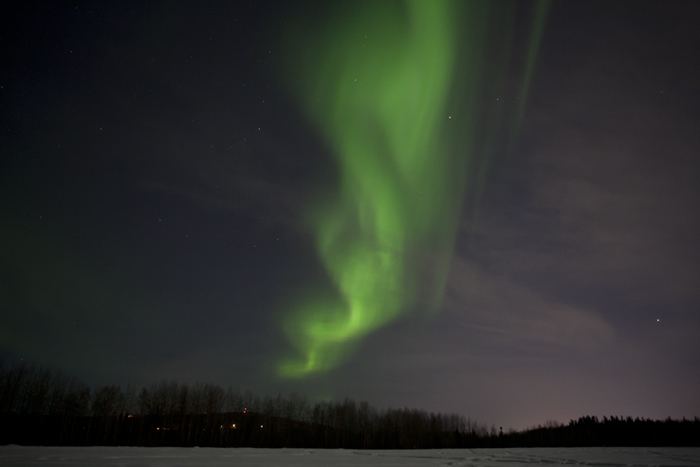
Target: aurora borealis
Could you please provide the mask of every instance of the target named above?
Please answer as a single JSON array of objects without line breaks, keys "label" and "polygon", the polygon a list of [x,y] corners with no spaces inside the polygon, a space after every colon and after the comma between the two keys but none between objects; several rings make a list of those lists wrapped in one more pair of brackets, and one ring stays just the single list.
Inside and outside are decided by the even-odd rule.
[{"label": "aurora borealis", "polygon": [[455,41],[451,5],[445,2],[409,2],[405,4],[363,4],[364,10],[347,20],[344,26],[314,40],[326,50],[308,52],[312,64],[303,67],[303,94],[311,115],[322,122],[322,130],[339,162],[340,180],[335,199],[316,209],[309,221],[315,234],[317,249],[337,288],[339,297],[334,303],[308,303],[287,323],[288,333],[303,353],[304,361],[283,365],[281,373],[292,376],[333,367],[344,352],[344,346],[394,319],[414,301],[418,279],[409,264],[412,254],[436,241],[441,257],[437,267],[444,268],[457,217],[456,207],[462,170],[452,162],[446,142],[448,120],[446,106],[452,81]]},{"label": "aurora borealis", "polygon": [[428,411],[457,412],[489,425],[522,428],[550,420],[567,421],[584,415],[677,418],[699,416],[700,268],[699,90],[697,86],[700,8],[698,1],[396,1],[247,0],[234,2],[4,2],[0,7],[0,361],[26,361],[96,385],[146,386],[162,379],[230,385],[259,394],[300,394],[312,401],[349,398],[379,407],[416,407]]},{"label": "aurora borealis", "polygon": [[[415,306],[419,292],[428,296],[420,306],[434,309],[440,305],[460,213],[461,200],[467,180],[465,170],[480,155],[475,143],[477,122],[482,109],[476,96],[487,88],[481,68],[483,54],[494,52],[486,49],[493,16],[513,15],[513,9],[488,4],[414,0],[405,2],[356,2],[334,14],[335,20],[322,26],[302,24],[289,33],[289,41],[297,44],[287,61],[303,104],[311,120],[317,122],[339,164],[338,190],[313,209],[307,222],[315,237],[317,250],[337,290],[337,299],[309,299],[284,323],[288,336],[303,355],[300,361],[288,360],[280,366],[280,375],[297,377],[334,367],[352,343]],[[532,41],[527,62],[526,83],[532,71],[537,41]],[[420,258],[430,258],[432,279],[421,270]],[[535,16],[539,23],[531,33],[540,36],[543,15],[539,10]],[[512,31],[496,30],[494,37],[512,36]],[[523,103],[527,89],[520,88]],[[534,7],[543,11],[545,1]]]}]

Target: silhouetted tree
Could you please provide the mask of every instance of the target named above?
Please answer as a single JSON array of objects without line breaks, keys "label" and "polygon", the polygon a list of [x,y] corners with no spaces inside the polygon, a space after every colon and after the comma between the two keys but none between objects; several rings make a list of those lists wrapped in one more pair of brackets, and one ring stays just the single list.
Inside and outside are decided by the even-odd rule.
[{"label": "silhouetted tree", "polygon": [[456,414],[429,413],[410,408],[377,410],[365,401],[358,403],[347,398],[342,401],[309,403],[306,398],[295,394],[259,397],[250,392],[208,384],[181,384],[167,380],[139,389],[130,384],[124,390],[116,385],[101,386],[91,391],[89,387],[69,377],[22,363],[12,366],[0,362],[0,443],[60,445],[224,446],[386,449],[531,446],[700,446],[700,420],[652,420],[613,415],[600,420],[594,416],[582,417],[565,425],[552,421],[527,430],[504,432]]}]

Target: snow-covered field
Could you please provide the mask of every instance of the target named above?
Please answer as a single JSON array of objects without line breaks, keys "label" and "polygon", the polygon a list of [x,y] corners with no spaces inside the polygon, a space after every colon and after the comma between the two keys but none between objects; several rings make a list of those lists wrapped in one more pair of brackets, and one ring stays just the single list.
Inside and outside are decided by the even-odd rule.
[{"label": "snow-covered field", "polygon": [[108,467],[185,466],[209,467],[230,466],[357,466],[379,467],[448,466],[486,466],[515,467],[535,464],[609,466],[700,466],[700,448],[544,448],[482,449],[386,451],[326,450],[315,449],[189,448],[85,447],[30,447],[10,445],[0,447],[0,466],[6,467],[23,466],[104,466]]}]

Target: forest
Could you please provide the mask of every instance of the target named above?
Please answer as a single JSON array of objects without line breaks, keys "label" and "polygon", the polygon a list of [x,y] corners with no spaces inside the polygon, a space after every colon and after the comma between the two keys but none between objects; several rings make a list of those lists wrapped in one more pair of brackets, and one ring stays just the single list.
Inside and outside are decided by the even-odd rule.
[{"label": "forest", "polygon": [[604,446],[700,446],[700,418],[658,421],[627,417],[582,417],[565,424],[554,422],[521,431],[499,429],[480,424],[462,415],[434,413],[408,408],[375,408],[365,401],[358,403],[347,398],[342,401],[312,402],[299,395],[259,396],[247,391],[210,384],[185,384],[167,380],[141,389],[129,384],[124,388],[114,385],[92,388],[71,377],[26,364],[8,365],[0,364],[0,444],[96,446],[182,446],[294,448],[402,449],[506,447]]}]

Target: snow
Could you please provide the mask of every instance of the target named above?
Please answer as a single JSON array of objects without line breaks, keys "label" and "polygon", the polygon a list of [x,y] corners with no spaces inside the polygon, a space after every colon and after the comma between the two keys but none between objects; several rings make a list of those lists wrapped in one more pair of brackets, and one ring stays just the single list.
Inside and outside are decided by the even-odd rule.
[{"label": "snow", "polygon": [[535,464],[601,466],[675,466],[700,466],[700,448],[528,448],[504,449],[406,450],[367,451],[349,450],[294,449],[214,448],[151,448],[129,447],[38,447],[9,445],[0,447],[0,465],[4,467],[25,466],[54,466],[157,467],[196,466],[200,467],[237,466],[352,466],[375,467],[452,466],[515,467]]}]

